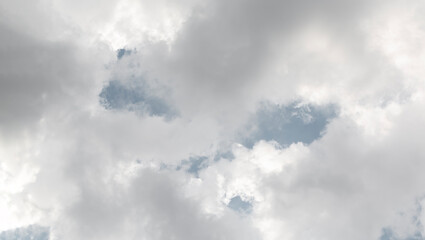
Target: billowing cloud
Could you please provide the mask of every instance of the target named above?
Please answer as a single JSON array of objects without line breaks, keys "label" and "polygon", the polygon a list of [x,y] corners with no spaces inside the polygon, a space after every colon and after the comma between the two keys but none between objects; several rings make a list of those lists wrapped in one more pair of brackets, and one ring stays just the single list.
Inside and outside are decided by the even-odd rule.
[{"label": "billowing cloud", "polygon": [[255,240],[366,239],[422,239],[424,235],[424,160],[425,116],[422,109],[425,104],[425,58],[424,3],[416,0],[400,1],[273,0],[201,1],[136,1],[132,0],[88,1],[45,1],[4,1],[0,3],[0,229],[0,237],[5,240],[26,237],[56,240],[79,239],[251,239]]}]

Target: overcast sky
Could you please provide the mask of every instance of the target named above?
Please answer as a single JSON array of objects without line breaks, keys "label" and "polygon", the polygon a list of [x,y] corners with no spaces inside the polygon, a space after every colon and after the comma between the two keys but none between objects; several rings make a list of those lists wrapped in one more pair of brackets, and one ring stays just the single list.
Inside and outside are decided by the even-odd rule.
[{"label": "overcast sky", "polygon": [[418,240],[425,239],[425,70],[425,2],[420,0],[75,0],[1,0],[0,5],[0,240],[23,239],[29,236],[39,240],[74,240]]}]

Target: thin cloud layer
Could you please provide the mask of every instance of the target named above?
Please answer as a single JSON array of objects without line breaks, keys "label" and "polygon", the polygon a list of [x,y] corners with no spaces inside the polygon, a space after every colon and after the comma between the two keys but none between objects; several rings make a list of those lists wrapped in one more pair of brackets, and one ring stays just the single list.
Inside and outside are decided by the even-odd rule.
[{"label": "thin cloud layer", "polygon": [[425,116],[422,109],[425,104],[425,58],[424,3],[420,1],[340,1],[332,0],[310,1],[241,0],[233,1],[136,1],[132,0],[90,1],[46,1],[35,2],[3,1],[0,5],[0,186],[0,238],[10,240],[20,236],[55,240],[136,239],[248,239],[257,240],[422,239],[425,235],[424,188],[425,152],[422,140],[425,136]]}]

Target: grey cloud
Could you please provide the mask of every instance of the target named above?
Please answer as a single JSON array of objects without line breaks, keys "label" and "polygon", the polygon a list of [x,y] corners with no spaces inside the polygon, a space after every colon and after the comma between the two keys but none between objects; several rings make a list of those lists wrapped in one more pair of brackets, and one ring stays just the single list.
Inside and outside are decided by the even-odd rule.
[{"label": "grey cloud", "polygon": [[[345,73],[353,71],[342,63],[337,63],[328,60],[325,54],[308,51],[309,44],[293,46],[297,36],[312,23],[325,26],[332,44],[348,56],[348,64],[372,65],[375,61],[370,59],[379,55],[368,51],[364,34],[360,23],[377,4],[364,1],[278,1],[268,0],[263,2],[251,1],[217,1],[205,3],[205,7],[197,7],[182,27],[168,51],[156,44],[148,45],[146,53],[140,48],[141,58],[145,58],[142,65],[153,75],[172,89],[173,99],[184,117],[207,116],[220,122],[223,132],[232,132],[249,116],[248,112],[255,111],[256,103],[269,99],[278,104],[288,104],[299,97],[299,85],[321,85],[325,83],[338,85],[335,79],[344,78],[345,82],[338,91],[344,91],[345,87],[350,88],[358,87],[358,92],[368,92],[368,87],[356,79],[369,79],[384,72],[389,72],[387,66],[371,67],[370,71],[358,72],[347,77]],[[290,71],[286,75],[270,77],[272,64],[286,65]],[[341,100],[331,94],[329,102],[336,103]],[[280,53],[282,62],[276,63],[276,52]],[[386,92],[388,85],[384,85],[379,91]],[[310,39],[313,45],[315,39]]]},{"label": "grey cloud", "polygon": [[[309,208],[309,215],[314,215],[324,211],[334,219],[324,225],[320,224],[320,218],[313,218],[309,220],[307,216],[299,217],[313,226],[317,224],[317,231],[312,235],[322,233],[321,237],[332,236],[336,239],[348,235],[353,239],[368,237],[379,237],[380,230],[397,211],[413,203],[415,199],[423,194],[423,189],[419,184],[418,177],[423,166],[418,160],[422,154],[415,140],[423,127],[412,126],[408,128],[406,118],[423,119],[423,114],[416,115],[416,110],[412,109],[400,115],[400,121],[404,123],[390,131],[392,136],[372,147],[372,143],[365,139],[359,134],[354,134],[352,129],[339,121],[333,123],[325,137],[322,141],[313,143],[311,149],[315,157],[303,159],[296,168],[288,169],[289,173],[297,175],[296,180],[283,174],[279,177],[270,177],[268,186],[277,191],[286,185],[290,193],[299,196],[291,200],[282,201],[278,200],[286,193],[277,193],[274,203],[276,207],[275,217],[279,219],[284,212],[291,218],[297,214],[297,210],[288,208],[292,203]],[[308,239],[311,235],[304,235],[301,228],[299,233],[300,239]],[[351,226],[348,233],[344,226]],[[362,231],[357,231],[353,229],[362,229]]]},{"label": "grey cloud", "polygon": [[[75,52],[77,48],[73,43],[64,41],[51,43],[40,40],[24,33],[18,32],[0,24],[1,39],[2,43],[0,47],[0,110],[0,133],[13,138],[13,134],[28,130],[31,132],[45,115],[49,111],[65,104],[68,106],[78,104],[76,95],[81,95],[78,97],[84,97],[91,93],[91,89],[95,88],[96,84],[92,71],[84,72],[91,67],[87,66],[83,55],[79,55],[79,52]],[[77,60],[80,56],[83,61]]]},{"label": "grey cloud", "polygon": [[198,203],[184,197],[180,191],[182,183],[178,175],[170,174],[164,171],[160,173],[149,169],[141,169],[128,188],[123,188],[118,185],[103,184],[98,182],[82,186],[82,191],[79,200],[67,210],[69,212],[66,224],[71,227],[61,239],[95,239],[99,238],[108,239],[131,239],[135,238],[144,239],[232,239],[238,238],[249,239],[260,239],[257,233],[246,225],[242,225],[239,218],[230,214],[217,219],[209,218],[202,213]]},{"label": "grey cloud", "polygon": [[[344,29],[352,27],[351,31],[356,31],[354,24],[350,21],[361,13],[360,9],[364,7],[363,2],[353,1],[277,1],[269,0],[260,2],[256,1],[236,1],[232,2],[222,1],[211,3],[210,8],[194,12],[181,31],[172,47],[171,57],[173,74],[181,81],[186,81],[195,88],[204,93],[225,98],[236,98],[246,93],[250,93],[255,97],[255,87],[259,77],[258,73],[271,61],[270,56],[274,40],[286,40],[280,36],[289,35],[316,18],[329,18],[328,24],[335,25],[344,25]],[[186,96],[197,97],[188,93]],[[234,100],[233,104],[240,104]]]},{"label": "grey cloud", "polygon": [[[98,28],[100,22],[113,23],[106,29],[123,28],[125,32],[132,32],[126,23],[135,19],[113,20],[135,1],[112,1],[106,8],[83,9],[83,13],[71,17],[64,12],[79,12],[83,3],[39,3],[38,8],[1,8],[0,85],[0,126],[1,168],[13,165],[17,169],[26,163],[34,167],[34,181],[20,186],[19,171],[4,177],[23,188],[19,194],[3,193],[13,200],[19,199],[43,213],[40,222],[51,222],[51,233],[58,239],[283,239],[351,239],[392,238],[397,231],[384,230],[394,213],[423,193],[423,121],[423,87],[415,81],[404,82],[407,78],[422,79],[420,74],[411,74],[410,66],[403,65],[407,58],[390,57],[371,47],[362,25],[372,15],[391,7],[392,1],[291,1],[219,0],[200,3],[184,21],[174,40],[167,43],[146,38],[138,45],[114,51]],[[243,138],[238,138],[237,132],[247,121],[254,128]],[[185,159],[181,166],[184,172],[161,168],[161,163],[175,165]],[[321,34],[316,38],[302,35],[310,26]],[[253,150],[238,145],[232,153],[227,148],[239,140]],[[319,44],[322,33],[326,47],[310,50],[311,45]],[[313,104],[298,108],[292,105],[294,99]],[[7,20],[26,12],[35,18]],[[334,109],[327,104],[341,108],[341,113],[330,122]],[[274,140],[287,148],[279,146],[259,140]],[[160,2],[170,10],[176,3]],[[59,24],[49,33],[50,21]],[[258,110],[258,102],[271,102]],[[172,121],[163,121],[176,116],[176,108],[180,115]],[[252,202],[244,201],[241,197],[252,197]],[[408,10],[416,8],[407,2]],[[251,212],[242,218],[240,212]],[[147,114],[142,118],[133,113]]]},{"label": "grey cloud", "polygon": [[[259,142],[251,150],[237,145],[234,149],[235,159],[230,162],[223,161],[205,170],[200,176],[207,186],[218,184],[224,185],[218,191],[233,195],[241,194],[253,200],[253,209],[250,216],[260,225],[265,217],[275,231],[276,238],[287,237],[291,239],[362,239],[400,239],[419,238],[423,232],[421,205],[414,201],[419,201],[424,192],[421,182],[424,164],[421,160],[423,153],[416,139],[422,139],[424,126],[412,123],[423,120],[425,114],[417,111],[421,103],[412,103],[405,106],[404,111],[395,117],[393,126],[386,134],[384,138],[364,132],[357,124],[343,117],[339,116],[329,124],[326,134],[320,139],[307,146],[300,144],[295,144],[283,149],[272,142]],[[216,180],[213,172],[219,172],[224,180]],[[413,215],[404,210],[414,206]],[[398,220],[400,213],[407,216]],[[263,232],[263,236],[267,236],[267,232]]]},{"label": "grey cloud", "polygon": [[30,126],[35,123],[41,118],[43,111],[48,104],[43,98],[43,96],[50,97],[56,95],[55,91],[59,86],[61,79],[60,72],[68,72],[69,70],[63,65],[58,64],[57,58],[62,58],[66,63],[72,59],[66,59],[67,46],[51,46],[28,38],[30,37],[16,32],[1,25],[0,27],[2,43],[0,47],[1,54],[0,75],[1,82],[0,95],[0,123],[2,134],[10,130],[14,131],[21,127]]}]

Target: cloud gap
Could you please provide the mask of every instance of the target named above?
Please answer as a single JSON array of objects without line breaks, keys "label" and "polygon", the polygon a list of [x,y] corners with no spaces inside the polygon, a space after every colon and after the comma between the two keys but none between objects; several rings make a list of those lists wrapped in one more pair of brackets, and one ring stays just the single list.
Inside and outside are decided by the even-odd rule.
[{"label": "cloud gap", "polygon": [[273,141],[277,141],[282,147],[288,146],[293,143],[301,142],[305,144],[309,144],[322,136],[322,134],[330,120],[336,116],[337,112],[336,107],[332,105],[322,106],[317,106],[309,104],[303,104],[296,102],[286,105],[275,104],[267,102],[263,102],[257,111],[252,122],[251,122],[246,129],[250,133],[242,139],[242,144],[252,149],[254,144],[260,140]]},{"label": "cloud gap", "polygon": [[101,105],[105,107],[105,109],[112,110],[125,110],[135,112],[141,115],[158,116],[163,117],[168,120],[175,118],[177,115],[177,111],[164,99],[156,95],[151,92],[149,86],[142,81],[138,81],[133,85],[123,83],[117,80],[111,80],[102,90],[99,95]]}]

